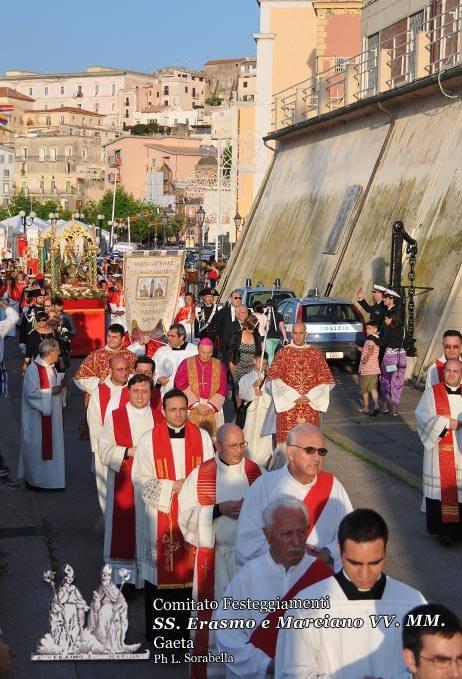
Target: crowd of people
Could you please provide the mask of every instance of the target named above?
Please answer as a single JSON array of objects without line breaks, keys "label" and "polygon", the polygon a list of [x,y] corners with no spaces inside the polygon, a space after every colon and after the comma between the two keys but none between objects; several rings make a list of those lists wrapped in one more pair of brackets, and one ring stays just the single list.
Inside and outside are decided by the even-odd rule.
[{"label": "crowd of people", "polygon": [[[427,604],[423,593],[385,574],[389,530],[382,516],[372,508],[353,508],[346,487],[322,466],[328,453],[321,426],[336,381],[321,352],[309,344],[305,323],[295,322],[289,335],[274,307],[248,309],[235,289],[224,305],[218,304],[215,286],[202,289],[199,304],[191,293],[183,294],[165,342],[127,333],[122,278],[106,268],[100,286],[107,286],[110,319],[105,346],[84,358],[72,381],[83,393],[84,418],[80,435],[88,434],[95,475],[95,487],[105,527],[100,554],[117,586],[122,569],[129,572],[129,586],[144,590],[146,638],[157,649],[188,649],[191,677],[335,677],[339,679],[462,677],[462,626],[455,614],[439,604]],[[75,329],[60,300],[50,295],[42,277],[23,291],[22,321],[13,307],[2,301],[1,337],[19,322],[24,365],[19,476],[30,490],[65,490],[65,446],[62,415],[69,383],[70,345]],[[462,536],[462,468],[459,438],[462,419],[462,334],[448,330],[443,337],[444,355],[429,369],[426,387],[416,413],[417,428],[425,449],[424,488],[427,530],[447,546]],[[369,306],[360,290],[357,299],[370,317],[358,367],[363,412],[377,415],[381,408],[397,413],[406,362],[406,335],[394,291],[374,286],[374,304]]]}]

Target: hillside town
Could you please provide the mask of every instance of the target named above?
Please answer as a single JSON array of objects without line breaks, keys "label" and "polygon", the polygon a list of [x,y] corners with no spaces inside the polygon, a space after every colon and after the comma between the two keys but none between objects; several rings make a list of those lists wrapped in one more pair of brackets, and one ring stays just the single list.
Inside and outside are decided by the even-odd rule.
[{"label": "hillside town", "polygon": [[[200,40],[215,21],[211,0],[189,16],[196,43],[175,48],[184,58],[171,67],[164,42],[153,46],[152,69],[128,69],[137,36],[132,35],[114,64],[89,65],[81,49],[81,70],[68,71],[59,50],[52,55],[53,73],[6,54],[0,57],[0,465],[0,679],[119,678],[133,670],[137,677],[257,679],[462,679],[462,314],[462,266],[459,217],[461,196],[462,0],[249,0],[258,18],[251,30],[240,6],[242,27],[255,48],[233,57],[245,43],[230,29],[220,51],[196,64]],[[115,17],[95,12],[95,24]],[[166,25],[176,10],[163,8]]]}]

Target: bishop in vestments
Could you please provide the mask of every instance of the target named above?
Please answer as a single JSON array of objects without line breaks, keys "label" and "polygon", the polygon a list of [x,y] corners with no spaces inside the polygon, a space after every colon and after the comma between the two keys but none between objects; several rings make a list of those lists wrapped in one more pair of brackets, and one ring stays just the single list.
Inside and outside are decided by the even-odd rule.
[{"label": "bishop in vestments", "polygon": [[424,447],[423,476],[423,486],[427,519],[427,529],[429,533],[438,535],[443,545],[449,546],[453,539],[462,536],[462,398],[461,394],[462,362],[457,359],[451,359],[445,362],[443,373],[443,382],[439,382],[424,391],[415,413],[417,430]]},{"label": "bishop in vestments", "polygon": [[[134,461],[132,476],[137,495],[145,506],[145,519],[140,550],[142,556],[141,575],[145,581],[146,638],[151,641],[154,636],[153,626],[154,618],[174,616],[179,630],[162,630],[162,636],[186,637],[188,612],[166,610],[161,603],[167,601],[184,602],[191,598],[195,558],[195,548],[185,542],[178,523],[178,495],[186,478],[196,467],[215,455],[209,434],[187,421],[188,405],[186,396],[180,390],[171,390],[163,396],[163,408],[166,421],[141,438]],[[154,601],[160,602],[154,610]]]},{"label": "bishop in vestments", "polygon": [[135,375],[128,382],[129,402],[115,410],[106,419],[98,450],[102,464],[107,467],[107,488],[105,518],[104,553],[105,563],[110,563],[116,578],[120,567],[131,571],[130,582],[138,587],[142,587],[140,556],[143,544],[144,526],[144,507],[140,499],[135,497],[131,476],[132,468],[140,439],[144,433],[152,430],[164,418],[150,405],[151,387],[149,378],[144,375]]},{"label": "bishop in vestments", "polygon": [[321,352],[315,348],[305,344],[306,332],[306,327],[304,323],[295,323],[292,330],[292,343],[278,352],[268,372],[275,409],[277,413],[276,420],[276,427],[277,443],[286,442],[288,433],[296,424],[311,423],[320,426],[320,417],[319,413],[327,411],[329,403],[329,394],[335,383],[333,376]]},{"label": "bishop in vestments", "polygon": [[214,347],[212,340],[205,338],[200,340],[198,347],[198,355],[192,356],[184,360],[179,365],[175,377],[175,388],[179,389],[185,393],[188,399],[189,419],[193,423],[209,432],[210,436],[215,437],[218,427],[224,423],[223,406],[228,390],[226,368],[220,360],[212,356]]}]

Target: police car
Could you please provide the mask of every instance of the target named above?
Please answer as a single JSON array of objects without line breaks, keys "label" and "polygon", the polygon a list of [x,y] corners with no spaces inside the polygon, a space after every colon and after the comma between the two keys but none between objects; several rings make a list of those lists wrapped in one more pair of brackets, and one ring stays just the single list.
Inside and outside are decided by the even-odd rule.
[{"label": "police car", "polygon": [[347,300],[327,297],[312,296],[294,299],[286,299],[278,305],[278,312],[282,315],[289,338],[294,322],[304,322],[307,330],[307,343],[316,347],[323,353],[326,359],[342,359],[355,362],[358,360],[358,352],[355,346],[364,340],[365,326],[363,316],[356,305]]},{"label": "police car", "polygon": [[247,279],[244,287],[235,289],[240,293],[242,300],[242,304],[246,306],[250,309],[256,304],[261,304],[264,308],[270,299],[276,299],[277,304],[284,300],[290,298],[295,298],[295,293],[291,288],[281,287],[279,279],[276,279],[274,286],[270,287],[258,282],[256,286],[252,286],[252,281]]}]

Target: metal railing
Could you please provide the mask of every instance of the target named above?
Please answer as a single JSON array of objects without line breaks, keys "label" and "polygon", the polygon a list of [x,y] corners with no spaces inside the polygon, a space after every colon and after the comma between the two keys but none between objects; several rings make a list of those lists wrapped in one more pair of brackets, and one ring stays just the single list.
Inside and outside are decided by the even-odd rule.
[{"label": "metal railing", "polygon": [[376,41],[375,45],[348,59],[308,79],[275,94],[272,101],[272,130],[278,130],[368,98],[462,63],[462,0],[459,0],[458,6],[432,16],[431,5],[408,18],[408,25],[405,31]]}]

